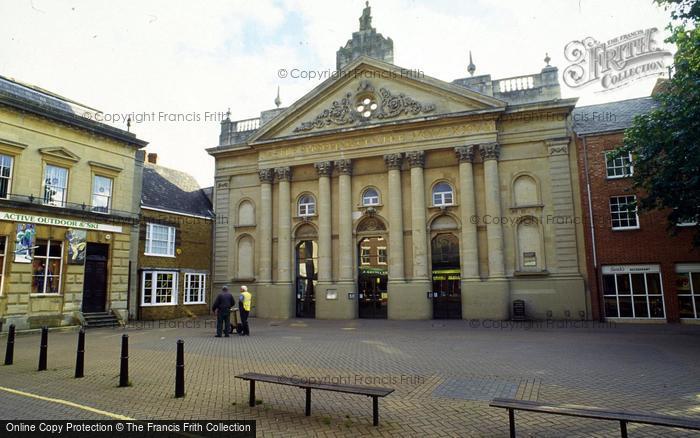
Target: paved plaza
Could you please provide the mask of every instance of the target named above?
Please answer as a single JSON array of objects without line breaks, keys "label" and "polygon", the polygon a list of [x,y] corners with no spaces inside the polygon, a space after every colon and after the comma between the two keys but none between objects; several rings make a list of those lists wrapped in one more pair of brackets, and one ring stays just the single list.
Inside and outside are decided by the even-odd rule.
[{"label": "paved plaza", "polygon": [[[508,436],[506,411],[488,407],[489,399],[502,397],[648,411],[700,419],[700,326],[654,325],[614,325],[543,323],[533,327],[486,321],[287,320],[283,321],[252,319],[252,337],[213,338],[213,321],[198,319],[135,324],[125,329],[94,329],[87,332],[85,378],[73,379],[77,331],[51,331],[49,338],[48,371],[37,372],[39,336],[36,332],[17,335],[14,366],[0,366],[0,419],[109,419],[116,415],[140,419],[257,419],[258,436]],[[380,427],[372,427],[371,398],[318,391],[313,392],[312,416],[304,417],[304,390],[262,383],[257,385],[258,407],[248,407],[248,385],[233,376],[245,372],[257,372],[336,382],[391,387],[397,391],[380,401]],[[518,436],[613,436],[619,432],[617,423],[517,412]],[[185,341],[186,398],[174,399],[175,351],[177,339]],[[118,388],[120,337],[127,332],[130,339],[130,387]],[[630,424],[630,436],[699,436],[691,432]]]}]

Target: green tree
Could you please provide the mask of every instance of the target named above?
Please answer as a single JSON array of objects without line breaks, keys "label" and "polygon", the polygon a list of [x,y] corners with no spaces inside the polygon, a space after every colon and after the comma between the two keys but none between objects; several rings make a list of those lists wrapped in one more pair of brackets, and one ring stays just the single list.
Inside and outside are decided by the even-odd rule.
[{"label": "green tree", "polygon": [[[672,21],[668,27],[672,34],[666,41],[675,44],[677,49],[673,64],[673,77],[666,82],[661,92],[654,96],[658,104],[656,109],[647,114],[635,117],[632,126],[626,130],[623,147],[617,152],[625,155],[632,153],[634,160],[634,188],[640,190],[639,210],[659,209],[668,210],[669,227],[673,230],[678,222],[700,221],[700,29],[696,26],[700,18],[700,0],[655,0],[658,4],[671,10]],[[695,226],[694,246],[700,246],[700,226]]]}]

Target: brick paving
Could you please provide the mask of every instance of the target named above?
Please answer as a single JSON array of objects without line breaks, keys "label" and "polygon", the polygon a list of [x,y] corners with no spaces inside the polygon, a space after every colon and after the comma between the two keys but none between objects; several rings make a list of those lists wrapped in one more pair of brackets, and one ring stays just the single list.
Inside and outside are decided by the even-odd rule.
[{"label": "brick paving", "polygon": [[[85,379],[73,379],[77,332],[50,332],[48,371],[37,372],[39,333],[20,334],[17,338],[14,366],[0,366],[0,386],[53,398],[58,398],[138,419],[257,419],[259,436],[507,436],[507,412],[488,407],[488,399],[499,396],[654,412],[700,418],[700,326],[627,326],[588,328],[472,328],[468,321],[331,321],[309,320],[276,321],[252,319],[253,337],[213,338],[213,321],[201,319],[165,323],[181,327],[135,326],[125,329],[94,329],[87,332]],[[396,388],[393,394],[380,401],[380,428],[371,425],[371,398],[317,391],[312,393],[312,416],[304,417],[304,391],[297,388],[261,383],[257,385],[258,407],[247,407],[248,385],[233,376],[247,371]],[[525,413],[519,413],[516,420],[520,436],[615,436],[617,423]],[[105,417],[79,409],[0,391],[0,419],[99,419]],[[174,399],[175,350],[177,338],[185,340],[186,368],[186,398]],[[120,336],[127,332],[130,338],[130,388],[118,388]],[[630,424],[631,436],[700,436],[691,432]]]}]

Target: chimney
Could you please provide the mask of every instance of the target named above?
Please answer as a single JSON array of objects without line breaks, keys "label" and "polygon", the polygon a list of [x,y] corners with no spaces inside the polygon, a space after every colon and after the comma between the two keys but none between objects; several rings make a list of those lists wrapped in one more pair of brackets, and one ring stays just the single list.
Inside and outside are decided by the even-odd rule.
[{"label": "chimney", "polygon": [[148,163],[156,165],[158,156],[157,153],[148,153],[147,158]]}]

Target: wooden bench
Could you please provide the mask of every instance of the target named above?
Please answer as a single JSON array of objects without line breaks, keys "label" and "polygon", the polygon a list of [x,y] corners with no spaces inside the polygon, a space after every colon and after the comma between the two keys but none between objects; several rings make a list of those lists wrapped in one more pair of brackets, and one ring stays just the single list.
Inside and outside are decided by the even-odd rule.
[{"label": "wooden bench", "polygon": [[308,382],[302,378],[295,378],[255,373],[246,373],[234,376],[237,378],[245,380],[250,382],[249,406],[255,407],[255,381],[298,387],[306,390],[306,402],[305,415],[310,417],[311,411],[311,389],[369,396],[373,399],[373,426],[379,425],[378,400],[379,397],[384,397],[392,393],[394,389],[366,386],[325,383]]},{"label": "wooden bench", "polygon": [[627,423],[635,423],[678,428],[696,430],[700,430],[700,420],[679,417],[660,415],[649,413],[637,413],[619,410],[613,410],[591,407],[566,404],[556,404],[498,398],[491,401],[489,406],[493,407],[504,408],[508,410],[510,430],[510,437],[515,438],[515,424],[514,411],[518,410],[549,414],[606,420],[619,421],[620,425],[620,433],[623,438],[627,438]]}]

